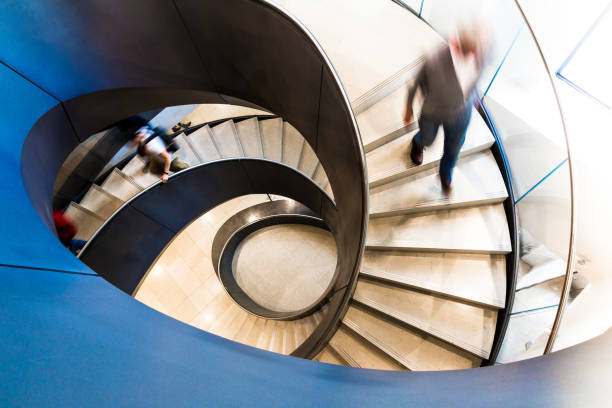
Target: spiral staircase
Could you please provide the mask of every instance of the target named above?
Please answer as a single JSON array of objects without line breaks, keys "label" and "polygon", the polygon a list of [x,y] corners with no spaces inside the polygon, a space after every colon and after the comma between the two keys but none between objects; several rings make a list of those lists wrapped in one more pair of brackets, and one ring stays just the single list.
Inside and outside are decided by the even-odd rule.
[{"label": "spiral staircase", "polygon": [[[2,401],[12,406],[22,401],[41,406],[62,401],[81,406],[106,404],[147,405],[241,404],[310,406],[314,403],[376,405],[392,404],[489,406],[496,401],[510,402],[520,391],[543,406],[558,401],[603,401],[594,393],[586,396],[570,384],[585,363],[590,367],[582,390],[599,388],[610,359],[597,352],[608,346],[609,334],[581,346],[540,359],[474,370],[459,370],[494,364],[505,336],[516,283],[517,249],[516,216],[508,202],[514,192],[502,146],[486,113],[474,111],[449,196],[440,189],[438,172],[443,136],[427,149],[422,166],[413,166],[406,153],[418,125],[402,123],[397,110],[404,100],[404,86],[422,59],[409,63],[409,70],[385,79],[385,86],[370,89],[367,104],[351,106],[336,72],[312,35],[292,15],[267,1],[196,2],[185,0],[157,5],[146,13],[174,18],[165,36],[176,39],[147,49],[153,54],[172,48],[173,55],[197,55],[191,63],[179,66],[169,60],[153,71],[127,63],[124,73],[112,70],[107,83],[97,83],[89,65],[79,66],[91,83],[38,86],[49,78],[27,78],[28,64],[2,65],[3,86],[29,103],[27,111],[8,104],[6,115],[22,117],[6,150],[19,163],[7,179],[6,214],[25,221],[19,230],[8,216],[3,234],[15,231],[2,252],[2,303],[5,351]],[[266,108],[271,114],[201,124],[174,136],[178,155],[191,165],[162,184],[139,156],[111,171],[101,183],[93,185],[80,200],[70,203],[66,212],[79,226],[79,238],[89,240],[77,261],[51,236],[50,195],[56,173],[66,155],[91,133],[130,115],[154,107],[170,106],[177,101],[225,103]],[[313,305],[289,317],[267,317],[244,306],[222,278],[227,241],[248,226],[278,222],[295,234],[300,216],[334,236],[336,260],[331,280]],[[199,274],[187,290],[202,288],[200,305],[189,316],[158,301],[154,277],[176,267]],[[32,4],[33,14],[67,11],[68,3],[45,7]],[[29,41],[18,40],[9,61],[19,61]],[[127,14],[135,6],[121,4],[116,14]],[[88,15],[96,10],[80,5],[76,12]],[[98,59],[106,55],[104,46],[91,52]],[[124,39],[107,38],[114,50]],[[89,29],[73,19],[74,31]],[[416,375],[391,371],[425,371]],[[176,76],[159,74],[168,69]]]}]

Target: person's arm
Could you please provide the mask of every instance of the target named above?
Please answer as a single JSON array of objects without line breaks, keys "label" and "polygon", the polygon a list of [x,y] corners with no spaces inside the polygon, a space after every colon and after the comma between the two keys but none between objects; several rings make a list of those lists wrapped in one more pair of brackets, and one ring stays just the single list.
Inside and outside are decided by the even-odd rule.
[{"label": "person's arm", "polygon": [[414,116],[412,106],[413,100],[415,96],[418,89],[422,88],[425,77],[425,70],[423,65],[420,69],[416,76],[415,80],[411,86],[408,91],[407,96],[403,117],[404,124],[407,125],[413,122]]},{"label": "person's arm", "polygon": [[159,154],[164,160],[164,172],[161,177],[161,181],[165,184],[168,180],[168,176],[172,159],[170,154],[165,150]]}]

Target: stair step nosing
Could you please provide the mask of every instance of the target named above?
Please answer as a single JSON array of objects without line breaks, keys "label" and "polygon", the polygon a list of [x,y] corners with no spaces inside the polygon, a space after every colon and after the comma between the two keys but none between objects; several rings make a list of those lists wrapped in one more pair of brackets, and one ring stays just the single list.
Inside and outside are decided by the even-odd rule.
[{"label": "stair step nosing", "polygon": [[[373,173],[372,178],[369,182],[369,187],[373,188],[401,178],[416,174],[422,171],[431,169],[439,165],[442,157],[441,154],[434,159],[417,166],[417,165],[409,167],[398,167],[378,173],[375,176]],[[490,148],[494,144],[494,139],[487,139],[487,140],[461,152],[461,157],[463,158]]]},{"label": "stair step nosing", "polygon": [[335,353],[337,357],[347,365],[352,367],[361,368],[361,366],[352,358],[348,352],[344,350],[341,346],[337,344],[331,339],[328,344],[331,350]]},{"label": "stair step nosing", "polygon": [[403,314],[396,311],[392,311],[388,310],[383,306],[376,302],[366,297],[356,294],[353,298],[355,301],[366,306],[374,309],[385,315],[402,322],[407,325],[423,332],[431,335],[455,347],[458,347],[471,353],[480,358],[488,359],[490,351],[468,343],[455,337],[455,336],[432,327],[425,323],[419,320],[411,318]]},{"label": "stair step nosing", "polygon": [[450,253],[469,254],[479,254],[504,255],[512,252],[512,249],[507,247],[489,248],[460,248],[458,247],[452,248],[448,246],[420,246],[413,242],[408,241],[378,242],[366,241],[365,249],[382,250],[393,250],[411,252],[418,252],[441,253],[446,252]]},{"label": "stair step nosing", "polygon": [[501,191],[488,193],[486,197],[471,198],[466,200],[462,200],[454,202],[449,202],[448,199],[431,200],[426,202],[421,202],[409,207],[399,208],[390,208],[386,210],[374,210],[370,213],[370,217],[373,218],[388,216],[402,215],[439,210],[448,209],[468,208],[483,205],[495,204],[503,202],[508,196],[505,190]]},{"label": "stair step nosing", "polygon": [[401,276],[386,272],[378,271],[374,271],[366,269],[362,269],[359,274],[373,279],[389,283],[408,288],[421,290],[436,295],[442,295],[442,296],[478,306],[497,309],[502,309],[505,305],[505,298],[481,298],[461,296],[455,294],[448,290],[446,290],[429,285],[425,282],[414,279],[408,279]]},{"label": "stair step nosing", "polygon": [[384,342],[361,327],[355,322],[350,319],[346,318],[343,320],[343,324],[356,334],[365,340],[391,358],[399,364],[409,370],[413,371],[415,366],[413,362],[406,359],[398,352],[386,344]]}]

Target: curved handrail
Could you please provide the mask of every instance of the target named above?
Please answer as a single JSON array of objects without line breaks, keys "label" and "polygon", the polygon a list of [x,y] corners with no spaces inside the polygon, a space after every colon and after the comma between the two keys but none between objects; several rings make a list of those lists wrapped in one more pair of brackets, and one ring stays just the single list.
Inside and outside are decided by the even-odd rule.
[{"label": "curved handrail", "polygon": [[[303,318],[319,310],[326,301],[333,286],[333,278],[321,295],[310,304],[298,310],[283,312],[273,310],[263,306],[250,297],[240,286],[233,275],[232,263],[237,248],[247,236],[263,228],[281,224],[300,224],[328,230],[327,225],[324,220],[312,215],[283,213],[266,216],[242,226],[231,235],[221,250],[218,264],[214,265],[219,279],[228,296],[233,299],[238,306],[250,314],[272,320],[295,320]],[[334,275],[339,271],[336,264]]]},{"label": "curved handrail", "polygon": [[566,144],[570,192],[570,230],[568,254],[564,282],[559,304],[547,343],[544,350],[544,354],[548,354],[552,351],[569,296],[573,274],[574,255],[575,247],[575,207],[574,186],[573,169],[571,157],[570,143],[563,109],[558,91],[554,82],[554,78],[552,74],[539,42],[531,24],[518,0],[513,0],[528,28],[534,42],[536,46],[552,88],[559,112]]}]

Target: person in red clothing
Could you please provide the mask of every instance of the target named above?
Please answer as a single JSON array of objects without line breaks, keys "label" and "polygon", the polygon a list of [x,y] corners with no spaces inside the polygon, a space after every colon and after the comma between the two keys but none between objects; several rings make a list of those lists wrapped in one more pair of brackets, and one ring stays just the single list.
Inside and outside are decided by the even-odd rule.
[{"label": "person in red clothing", "polygon": [[54,223],[60,240],[64,246],[65,246],[76,256],[86,243],[86,241],[74,238],[77,232],[77,226],[66,216],[64,212],[56,209],[53,209],[53,215]]}]

